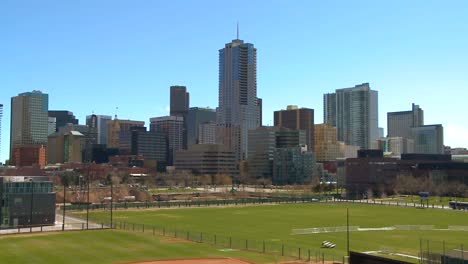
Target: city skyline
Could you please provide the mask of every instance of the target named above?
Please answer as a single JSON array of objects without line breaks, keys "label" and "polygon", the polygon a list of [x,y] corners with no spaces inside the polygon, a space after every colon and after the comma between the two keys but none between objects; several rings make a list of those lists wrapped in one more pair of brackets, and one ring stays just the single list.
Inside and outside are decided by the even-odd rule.
[{"label": "city skyline", "polygon": [[[169,111],[169,86],[184,85],[191,94],[191,106],[216,108],[217,104],[218,76],[218,48],[236,37],[236,21],[240,20],[240,38],[258,47],[258,97],[263,99],[263,125],[272,125],[273,113],[289,105],[315,109],[316,124],[322,122],[322,95],[328,92],[366,82],[379,92],[379,126],[386,127],[386,112],[403,111],[412,103],[418,103],[425,111],[425,124],[444,124],[445,144],[454,147],[468,147],[468,126],[461,117],[468,86],[466,61],[468,57],[464,11],[468,5],[461,1],[454,1],[449,4],[422,1],[382,3],[363,1],[337,4],[296,1],[286,6],[277,1],[265,6],[260,3],[249,4],[249,10],[227,6],[181,2],[169,4],[145,3],[86,2],[81,4],[50,1],[40,5],[29,0],[24,6],[15,2],[0,4],[0,31],[8,41],[0,44],[3,60],[0,69],[5,75],[0,82],[2,93],[0,104],[4,105],[1,156],[3,160],[9,158],[10,98],[20,93],[36,90],[49,94],[49,110],[71,110],[81,122],[90,114],[118,116],[123,119],[143,120],[148,127],[150,117],[167,115]],[[173,14],[181,20],[170,19]]]}]

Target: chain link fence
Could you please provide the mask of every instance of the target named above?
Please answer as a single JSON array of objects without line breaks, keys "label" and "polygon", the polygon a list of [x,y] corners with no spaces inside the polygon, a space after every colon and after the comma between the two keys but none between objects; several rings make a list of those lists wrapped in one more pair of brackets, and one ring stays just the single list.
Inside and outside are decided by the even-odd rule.
[{"label": "chain link fence", "polygon": [[467,248],[464,244],[460,244],[452,243],[444,241],[440,241],[420,240],[420,263],[425,264],[468,264],[468,252]]},{"label": "chain link fence", "polygon": [[113,222],[113,228],[133,232],[146,233],[155,236],[161,236],[173,239],[181,239],[198,243],[206,243],[224,249],[230,249],[250,251],[259,253],[291,258],[299,260],[319,263],[323,262],[332,263],[343,263],[344,257],[333,252],[328,249],[313,249],[303,246],[290,243],[285,243],[281,241],[258,240],[252,239],[244,239],[232,236],[190,230],[186,230],[169,227],[165,227],[125,222]]}]

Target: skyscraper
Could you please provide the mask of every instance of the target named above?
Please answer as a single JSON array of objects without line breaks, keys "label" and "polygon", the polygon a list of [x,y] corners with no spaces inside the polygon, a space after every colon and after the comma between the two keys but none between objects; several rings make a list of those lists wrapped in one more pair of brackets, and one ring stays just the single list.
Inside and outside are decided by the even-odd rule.
[{"label": "skyscraper", "polygon": [[113,120],[107,122],[108,129],[107,134],[108,134],[107,141],[107,148],[115,148],[119,149],[119,153],[122,155],[126,155],[130,154],[131,150],[131,127],[143,127],[145,122],[143,121],[128,120],[124,120],[118,119],[116,115]]},{"label": "skyscraper", "polygon": [[183,149],[183,131],[184,121],[183,117],[179,116],[165,116],[163,117],[158,117],[150,118],[150,132],[157,132],[164,133],[166,136],[168,147],[167,164],[172,167],[174,155],[176,151]]},{"label": "skyscraper", "polygon": [[434,125],[427,125],[416,127],[411,128],[412,136],[414,140],[414,147],[415,153],[434,154],[443,154],[444,152],[443,130],[443,126],[439,124]]},{"label": "skyscraper", "polygon": [[183,116],[185,117],[189,109],[189,94],[186,90],[186,86],[171,86],[170,89],[170,115],[173,116]]},{"label": "skyscraper", "polygon": [[216,113],[214,109],[206,108],[193,107],[189,109],[187,117],[185,121],[187,129],[187,145],[189,146],[195,144],[199,144],[199,135],[200,125],[208,123],[215,122],[216,120]]},{"label": "skyscraper", "polygon": [[255,129],[260,126],[260,110],[257,96],[256,55],[256,49],[253,44],[247,43],[237,38],[230,43],[225,44],[224,48],[219,50],[219,104],[217,114],[217,142],[228,146],[236,155],[237,160],[243,160],[247,158],[248,135],[248,130]]},{"label": "skyscraper", "polygon": [[411,139],[412,135],[411,128],[414,127],[424,126],[424,113],[422,109],[417,104],[416,106],[413,102],[412,106],[412,110],[408,111],[390,112],[387,113],[387,119],[388,137],[402,137],[407,139]]},{"label": "skyscraper", "polygon": [[[103,144],[107,145],[108,143],[108,122],[112,120],[112,117],[107,115],[94,115],[95,114],[86,116],[86,125],[90,126],[94,125],[96,126],[97,138],[97,144]],[[94,116],[95,116],[96,123],[94,124],[93,125],[92,118]]]},{"label": "skyscraper", "polygon": [[306,144],[306,136],[304,130],[295,130],[277,126],[273,127],[269,126],[264,126],[248,132],[250,141],[248,151],[249,176],[253,178],[263,178],[272,179],[273,175],[273,163],[275,155],[275,150],[283,148],[295,148],[303,146]]},{"label": "skyscraper", "polygon": [[337,89],[335,93],[324,94],[324,122],[325,122],[337,127],[337,137],[339,141],[343,141],[349,145],[359,146],[363,148],[369,148],[372,142],[379,137],[378,124],[378,92],[370,89],[369,83],[363,83],[354,87],[341,89]]},{"label": "skyscraper", "polygon": [[77,125],[79,121],[78,120],[71,111],[63,110],[51,110],[49,111],[48,112],[48,116],[56,118],[56,130],[57,132],[60,127],[66,126],[68,124],[73,124]]},{"label": "skyscraper", "polygon": [[314,147],[314,110],[307,108],[299,108],[296,106],[289,105],[286,110],[274,111],[274,125],[278,127],[283,127],[296,130],[304,130],[306,134],[306,144],[309,151],[313,151]]},{"label": "skyscraper", "polygon": [[34,164],[45,165],[45,149],[47,144],[48,128],[48,94],[35,90],[31,92],[22,93],[17,96],[11,98],[11,115],[10,138],[10,163],[17,166],[29,166]]}]

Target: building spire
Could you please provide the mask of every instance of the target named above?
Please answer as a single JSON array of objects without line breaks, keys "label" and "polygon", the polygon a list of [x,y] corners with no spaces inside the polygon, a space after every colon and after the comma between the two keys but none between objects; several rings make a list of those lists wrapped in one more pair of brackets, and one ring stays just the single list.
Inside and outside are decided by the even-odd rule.
[{"label": "building spire", "polygon": [[237,39],[239,39],[239,23],[237,20]]}]

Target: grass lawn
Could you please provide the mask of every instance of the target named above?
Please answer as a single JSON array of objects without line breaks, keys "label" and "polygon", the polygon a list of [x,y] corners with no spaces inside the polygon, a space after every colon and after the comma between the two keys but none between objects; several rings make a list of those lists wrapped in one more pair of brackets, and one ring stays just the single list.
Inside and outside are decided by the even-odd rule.
[{"label": "grass lawn", "polygon": [[[355,205],[351,204],[320,204],[290,204],[238,207],[216,208],[201,208],[123,211],[114,211],[114,221],[125,221],[131,223],[169,227],[186,230],[229,236],[235,238],[270,241],[282,241],[286,244],[297,245],[314,250],[319,249],[322,241],[326,240],[337,244],[336,249],[326,249],[327,253],[337,256],[345,256],[346,248],[346,232],[297,235],[292,234],[293,229],[333,226],[346,226],[346,207],[349,207],[350,221],[350,226],[371,227],[384,227],[398,225],[433,225],[437,228],[446,228],[450,225],[468,226],[468,213],[459,211],[406,208],[389,206]],[[350,232],[350,249],[360,251],[388,250],[417,256],[421,238],[436,241],[445,241],[458,244],[468,244],[468,231],[440,231],[433,230],[429,231],[382,231]],[[92,212],[92,219],[108,219],[108,212]]]},{"label": "grass lawn", "polygon": [[97,231],[84,231],[56,233],[48,233],[0,236],[0,258],[2,263],[31,263],[38,264],[69,263],[85,263],[92,264],[121,263],[159,259],[192,258],[206,258],[229,257],[238,258],[258,263],[274,263],[277,257],[270,255],[264,255],[242,251],[231,251],[225,252],[204,243],[168,242],[167,238],[155,237],[149,234],[143,234],[114,230],[99,230]]}]

